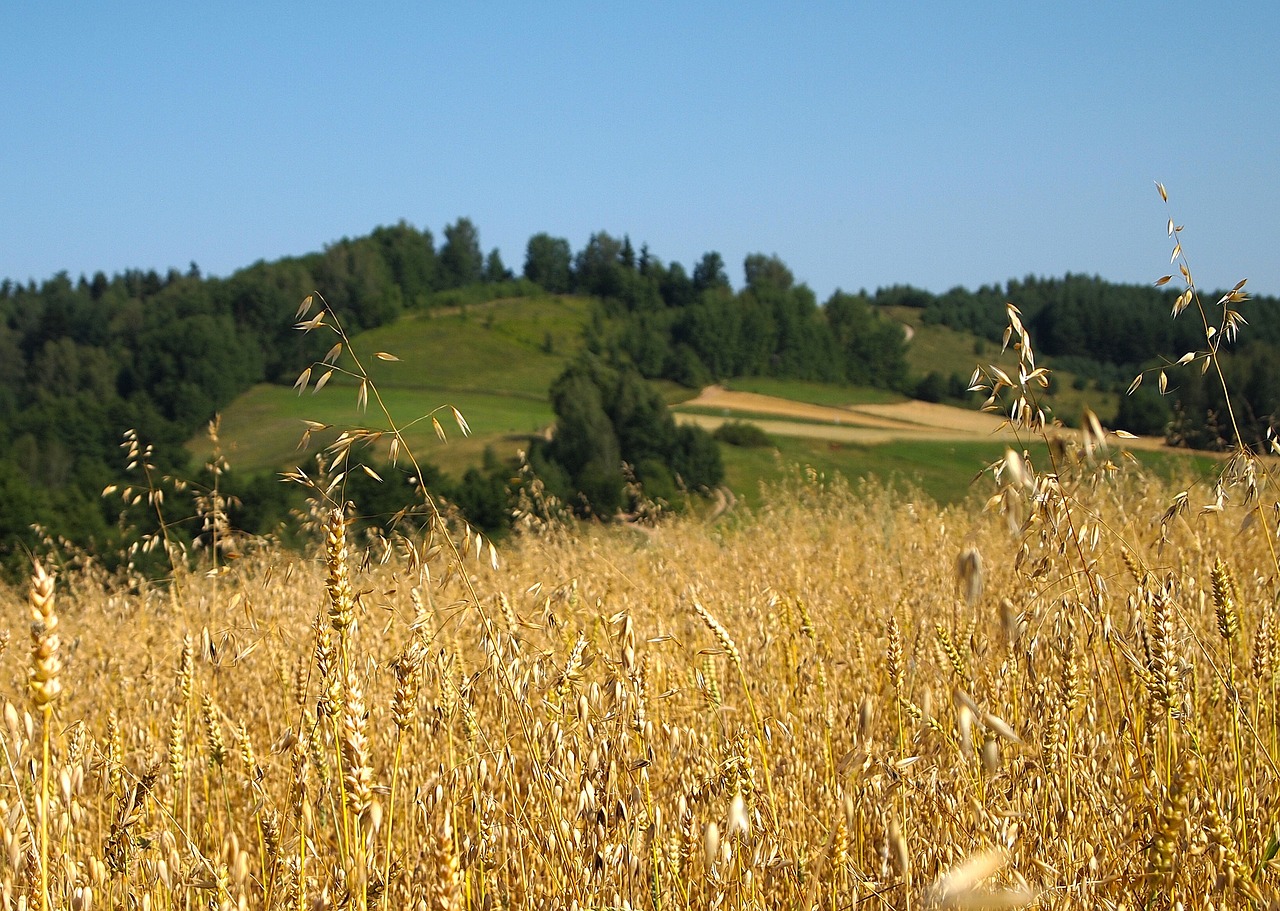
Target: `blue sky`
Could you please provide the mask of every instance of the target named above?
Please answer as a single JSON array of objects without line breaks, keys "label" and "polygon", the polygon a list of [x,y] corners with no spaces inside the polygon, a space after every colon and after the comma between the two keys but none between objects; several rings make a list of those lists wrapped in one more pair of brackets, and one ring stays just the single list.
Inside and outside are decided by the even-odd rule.
[{"label": "blue sky", "polygon": [[5,44],[0,60],[0,277],[40,280],[56,273],[199,266],[223,276],[258,259],[308,252],[401,219],[434,232],[465,215],[518,272],[529,235],[546,230],[580,248],[594,230],[627,235],[667,262],[693,263],[708,249],[721,252],[736,286],[747,252],[776,253],[819,294],[908,282],[937,291],[1033,274],[1095,273],[1117,281],[1149,282],[1168,269],[1167,215],[1152,182],[1165,182],[1198,283],[1212,289],[1248,277],[1254,291],[1280,295],[1280,5],[1268,3],[733,3],[247,4],[3,3],[0,8]]}]

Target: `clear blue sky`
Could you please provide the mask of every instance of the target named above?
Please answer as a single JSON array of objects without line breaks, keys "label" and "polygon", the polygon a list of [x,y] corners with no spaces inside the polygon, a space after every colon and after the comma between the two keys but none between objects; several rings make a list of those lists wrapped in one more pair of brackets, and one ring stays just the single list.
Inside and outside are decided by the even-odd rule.
[{"label": "clear blue sky", "polygon": [[4,2],[0,9],[0,213],[0,277],[41,280],[55,273],[199,266],[221,276],[258,259],[305,253],[401,219],[435,233],[461,215],[473,218],[486,250],[495,246],[518,272],[529,235],[546,230],[580,248],[595,229],[627,235],[665,261],[692,265],[706,250],[720,251],[736,287],[747,252],[776,253],[819,294],[902,282],[940,291],[1031,274],[1095,273],[1117,281],[1151,281],[1167,269],[1166,215],[1152,181],[1166,183],[1197,280],[1208,290],[1247,277],[1256,292],[1280,294],[1280,5],[1272,3],[571,3],[177,4]]}]

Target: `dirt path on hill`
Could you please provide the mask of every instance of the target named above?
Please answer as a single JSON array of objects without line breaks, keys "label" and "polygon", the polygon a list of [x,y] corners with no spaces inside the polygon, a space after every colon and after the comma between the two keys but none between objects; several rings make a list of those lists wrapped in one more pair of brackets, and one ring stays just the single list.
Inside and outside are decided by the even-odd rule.
[{"label": "dirt path on hill", "polygon": [[[882,404],[854,404],[846,406],[824,406],[755,393],[728,390],[718,385],[705,387],[698,396],[675,408],[678,421],[696,424],[712,431],[727,421],[740,420],[747,415],[767,433],[783,436],[814,438],[871,445],[902,439],[963,440],[982,438],[1016,438],[999,415],[946,405],[916,401]],[[1155,450],[1166,448],[1160,439],[1140,438],[1121,441],[1111,437],[1110,442],[1134,449]],[[691,407],[722,412],[717,414],[686,413],[681,409]]]},{"label": "dirt path on hill", "polygon": [[859,410],[862,406],[837,407],[812,404],[756,393],[726,390],[722,385],[707,386],[695,399],[681,403],[682,407],[694,407],[723,410],[727,414],[735,412],[774,415],[780,418],[822,422],[838,425],[849,424],[866,427],[879,427],[885,429],[901,429],[904,423],[891,415],[882,416],[871,413],[863,413]]},{"label": "dirt path on hill", "polygon": [[[770,435],[828,440],[833,442],[874,445],[905,439],[950,440],[972,440],[980,437],[972,432],[939,430],[926,428],[898,427],[893,428],[858,426],[848,423],[840,425],[773,419],[750,418],[751,422]],[[731,416],[722,416],[676,413],[676,420],[681,423],[695,424],[711,432],[726,422],[742,419]],[[1015,439],[1007,429],[998,436],[984,435],[988,439],[999,438],[1007,435],[1010,440]]]}]

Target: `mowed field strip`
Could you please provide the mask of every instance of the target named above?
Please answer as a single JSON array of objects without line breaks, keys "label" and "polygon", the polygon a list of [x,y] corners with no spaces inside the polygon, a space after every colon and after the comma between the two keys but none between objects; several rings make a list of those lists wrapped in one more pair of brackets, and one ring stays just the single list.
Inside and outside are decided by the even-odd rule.
[{"label": "mowed field strip", "polygon": [[[730,390],[718,385],[705,387],[698,396],[673,408],[678,420],[713,430],[729,421],[748,420],[766,432],[780,436],[826,439],[839,442],[873,445],[906,439],[943,441],[1005,438],[1015,442],[1016,437],[1000,415],[946,405],[918,401],[840,406],[821,405],[750,392]],[[1167,448],[1161,440],[1153,438],[1135,438],[1124,441],[1124,447],[1154,451]]]}]

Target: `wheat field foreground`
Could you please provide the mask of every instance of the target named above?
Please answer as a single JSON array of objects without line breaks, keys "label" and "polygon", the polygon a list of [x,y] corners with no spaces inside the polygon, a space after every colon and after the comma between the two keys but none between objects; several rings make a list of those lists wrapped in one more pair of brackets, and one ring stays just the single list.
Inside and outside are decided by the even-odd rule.
[{"label": "wheat field foreground", "polygon": [[[644,533],[618,528],[527,534],[495,556],[458,531],[366,550],[334,510],[317,531],[314,557],[264,549],[217,576],[187,574],[163,589],[118,591],[92,571],[35,572],[30,591],[7,596],[14,631],[3,659],[3,907],[8,908],[599,908],[1256,907],[1276,894],[1277,779],[1275,565],[1262,524],[1242,532],[1230,509],[1194,516],[1174,490],[1137,479],[1075,487],[1069,512],[948,508],[802,475],[769,493],[764,509],[717,527],[679,518]],[[17,617],[34,616],[29,650]]]}]

